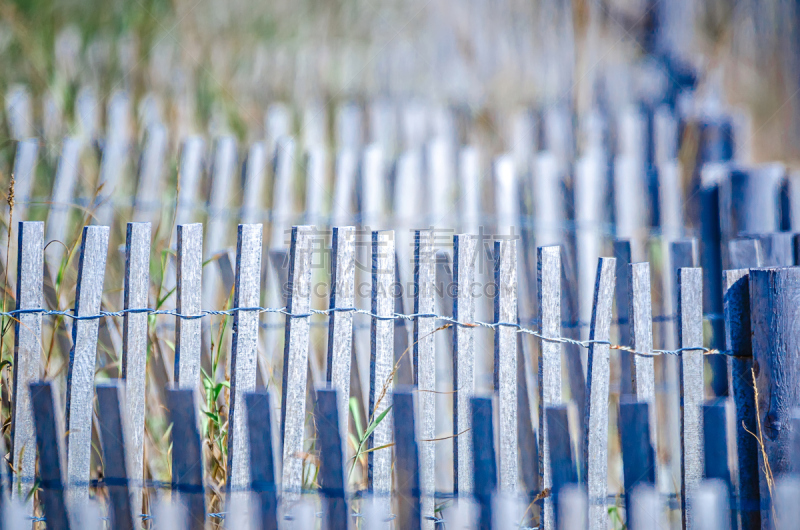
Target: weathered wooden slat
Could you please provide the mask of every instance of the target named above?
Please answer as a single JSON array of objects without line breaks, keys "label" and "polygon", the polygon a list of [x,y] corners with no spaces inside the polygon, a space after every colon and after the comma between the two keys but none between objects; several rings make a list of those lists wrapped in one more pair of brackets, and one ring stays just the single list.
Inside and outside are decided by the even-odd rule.
[{"label": "weathered wooden slat", "polygon": [[[144,478],[144,447],[146,379],[147,375],[146,365],[148,346],[148,315],[144,313],[125,313],[123,320],[123,340],[121,378],[125,380],[125,397],[128,453],[130,457],[130,476],[137,482]],[[124,291],[124,309],[140,309],[148,307],[151,223],[128,223],[126,235],[126,261]],[[135,512],[141,509],[142,491],[136,482],[132,488],[132,504]]]},{"label": "weathered wooden slat", "polygon": [[[694,492],[702,478],[703,468],[702,439],[703,441],[702,405],[704,398],[703,360],[704,354],[700,349],[683,351],[681,358],[681,386],[682,408],[681,436],[682,442],[682,499],[684,524],[687,529],[695,528],[691,511],[691,504]],[[703,348],[702,268],[681,268],[678,274],[679,301],[678,310],[680,344],[681,348]]]},{"label": "weathered wooden slat", "polygon": [[481,486],[474,489],[474,497],[478,505],[479,515],[477,519],[477,530],[490,530],[492,523],[492,501],[498,485],[494,445],[493,412],[492,399],[488,397],[473,397],[471,401],[471,416],[472,432],[471,437],[473,456],[473,479],[475,484]]},{"label": "weathered wooden slat", "polygon": [[315,419],[317,430],[321,435],[318,439],[321,460],[318,478],[320,485],[320,492],[323,499],[323,520],[327,530],[347,530],[349,517],[345,491],[345,460],[341,424],[342,416],[339,406],[338,389],[320,389],[316,391],[316,406]]},{"label": "weathered wooden slat", "polygon": [[792,266],[795,264],[794,239],[794,234],[787,232],[772,232],[756,236],[761,245],[763,266],[768,267],[781,267]]},{"label": "weathered wooden slat", "polygon": [[[13,498],[26,499],[29,490],[33,488],[35,481],[36,454],[35,449],[35,429],[28,385],[39,380],[42,332],[42,313],[24,313],[17,316],[15,320],[12,409],[11,413],[12,441],[11,463],[16,472],[12,494]],[[43,240],[44,224],[40,222],[19,222],[18,236],[16,310],[44,308],[43,295]],[[33,514],[33,505],[31,501],[25,501],[25,508],[28,515]]]},{"label": "weathered wooden slat", "polygon": [[[255,311],[240,311],[234,313],[231,358],[231,371],[228,440],[228,476],[227,485],[231,491],[246,489],[249,480],[247,467],[249,459],[246,416],[238,411],[246,393],[255,390],[256,384],[258,345],[259,313]],[[239,308],[254,308],[260,306],[260,290],[262,243],[262,224],[248,224],[238,226],[234,296],[233,306]]]},{"label": "weathered wooden slat", "polygon": [[[723,310],[722,305],[722,267],[719,186],[712,180],[702,186],[699,194],[701,205],[701,235],[700,239],[702,272],[702,283],[704,290],[702,301],[705,311],[713,315],[721,315]],[[707,359],[712,377],[711,386],[714,396],[728,396],[728,384],[726,360],[722,357],[711,356]],[[712,330],[709,347],[722,349],[724,345],[724,322],[717,317],[709,321]]]},{"label": "weathered wooden slat", "polygon": [[[179,314],[186,316],[201,316],[201,295],[203,251],[203,224],[190,224],[177,226],[177,295],[176,308]],[[200,386],[201,319],[184,319],[176,316],[175,362],[174,369],[174,382],[177,387],[185,389],[195,389]]]},{"label": "weathered wooden slat", "polygon": [[631,495],[638,485],[643,484],[654,485],[656,476],[655,471],[655,457],[651,435],[651,404],[643,401],[634,401],[632,397],[622,399],[619,405],[618,423],[621,436],[621,450],[623,462],[623,479],[626,508],[626,513],[632,513],[633,509]]},{"label": "weathered wooden slat", "polygon": [[517,357],[517,379],[519,386],[517,394],[518,412],[518,444],[520,456],[519,461],[521,480],[528,502],[532,502],[538,493],[539,483],[539,466],[538,447],[533,420],[531,403],[528,386],[534,384],[529,379],[525,363],[533,363],[533,356],[523,340],[523,334],[517,333],[517,347],[519,353]]},{"label": "weathered wooden slat", "polygon": [[355,268],[355,227],[333,227],[331,258],[331,291],[329,305],[331,311],[329,319],[328,337],[327,380],[337,392],[339,402],[338,409],[343,432],[348,432],[353,328],[353,313],[348,311],[337,312],[333,309],[354,308]]},{"label": "weathered wooden slat", "polygon": [[201,178],[203,157],[205,148],[204,141],[200,136],[190,136],[183,141],[181,149],[180,167],[179,171],[180,185],[176,206],[175,223],[179,226],[197,220],[194,212],[197,207],[197,194]]},{"label": "weathered wooden slat", "polygon": [[[284,359],[281,410],[281,437],[283,444],[282,488],[285,501],[300,494],[302,483],[302,459],[307,387],[309,336],[309,321],[307,317],[287,317],[285,326]],[[291,315],[306,315],[310,308],[312,237],[312,228],[307,226],[292,227],[289,266],[287,310]]]},{"label": "weathered wooden slat", "polygon": [[63,462],[63,454],[60,441],[63,437],[58,428],[57,414],[51,382],[34,382],[29,385],[36,435],[36,444],[39,456],[38,476],[40,492],[48,529],[63,530],[69,530],[70,524],[66,506],[65,491],[62,472]]},{"label": "weathered wooden slat", "polygon": [[413,530],[421,530],[422,524],[420,477],[419,469],[420,461],[416,437],[416,426],[413,394],[410,387],[395,390],[393,397],[393,407],[395,432],[396,474],[396,491],[398,506],[398,528]]},{"label": "weathered wooden slat", "polygon": [[[630,298],[629,316],[631,320],[631,327],[633,342],[632,346],[639,352],[647,354],[652,353],[653,345],[652,312],[650,284],[650,264],[646,262],[630,264],[628,274]],[[655,382],[653,358],[645,355],[631,355],[632,389],[638,400],[653,404],[655,400]]]},{"label": "weathered wooden slat", "polygon": [[[541,340],[538,375],[539,409],[539,467],[541,491],[552,487],[548,425],[546,418],[546,411],[548,407],[560,405],[562,401],[561,376],[561,343]],[[539,319],[541,323],[541,330],[545,337],[561,337],[561,269],[560,246],[538,247],[538,285]],[[544,501],[541,520],[546,530],[555,529],[555,515],[552,497],[546,497]]]},{"label": "weathered wooden slat", "polygon": [[[141,489],[138,484],[142,478],[133,476],[128,473],[129,452],[126,448],[126,433],[130,432],[127,428],[125,416],[124,389],[114,383],[98,384],[96,388],[97,395],[101,440],[103,452],[103,477],[108,493],[109,501],[110,527],[125,530],[132,530],[137,527],[134,517],[138,518],[141,501],[140,493]],[[129,477],[134,479],[135,488],[130,488]],[[133,504],[138,499],[139,505]]]},{"label": "weathered wooden slat", "polygon": [[628,516],[628,528],[631,530],[647,530],[669,528],[664,512],[664,509],[661,497],[655,485],[644,482],[636,486],[631,494],[631,499],[632,511]]},{"label": "weathered wooden slat", "polygon": [[572,441],[570,433],[568,414],[568,405],[559,405],[546,407],[547,433],[550,451],[550,469],[552,480],[549,499],[551,497],[554,507],[554,513],[559,514],[560,491],[568,484],[577,483],[577,472],[575,460],[572,450]]},{"label": "weathered wooden slat", "polygon": [[[413,324],[413,376],[418,389],[418,425],[420,436],[419,452],[420,472],[420,484],[422,499],[421,513],[425,516],[434,516],[435,468],[435,449],[436,411],[435,401],[436,381],[435,343],[434,330],[436,323],[435,318],[416,317]],[[415,234],[414,255],[414,314],[436,314],[436,256],[434,246],[434,232],[430,230],[416,230]],[[433,530],[432,521],[426,518],[421,526],[427,530]],[[395,418],[395,425],[399,425],[402,420]]]},{"label": "weathered wooden slat", "polygon": [[167,389],[167,405],[172,425],[172,489],[178,496],[179,501],[185,506],[188,523],[187,528],[194,530],[203,530],[206,515],[202,450],[195,409],[196,404],[195,391],[191,389],[175,389]]},{"label": "weathered wooden slat", "polygon": [[323,146],[316,146],[308,150],[306,157],[306,197],[304,223],[313,226],[320,224],[323,204],[323,200],[327,194],[327,176],[328,154],[326,150]]},{"label": "weathered wooden slat", "polygon": [[[631,254],[631,244],[629,240],[614,240],[614,254],[616,261],[616,277],[620,280],[616,283],[615,302],[617,313],[618,331],[620,344],[629,346],[633,343],[631,339],[630,302],[630,285],[628,279],[630,265],[632,261]],[[620,395],[629,395],[633,393],[631,368],[632,364],[631,353],[619,350],[620,366]]]},{"label": "weathered wooden slat", "polygon": [[748,238],[730,240],[728,244],[729,260],[729,264],[732,269],[738,269],[753,268],[762,266],[763,254],[760,241],[756,239]]},{"label": "weathered wooden slat", "polygon": [[[510,494],[516,492],[518,481],[517,399],[517,373],[516,328],[504,325],[495,328],[494,389],[498,396],[499,414],[499,488],[500,492]],[[494,251],[495,307],[495,322],[516,323],[517,313],[517,254],[516,241],[512,240],[495,241]]]},{"label": "weathered wooden slat", "polygon": [[247,410],[250,462],[249,461],[250,488],[253,493],[256,510],[260,516],[260,529],[265,530],[278,530],[278,503],[277,488],[275,478],[275,467],[272,429],[270,395],[265,391],[258,391],[245,394],[245,399]]},{"label": "weathered wooden slat", "polygon": [[[585,438],[582,442],[584,458],[587,468],[586,482],[589,498],[593,500],[589,505],[589,528],[596,530],[605,530],[608,524],[607,506],[594,500],[606,498],[608,479],[608,408],[610,373],[609,346],[604,344],[593,344],[589,347],[587,369],[588,376],[584,424]],[[589,339],[599,341],[609,341],[612,316],[612,306],[614,294],[616,260],[612,258],[600,258],[598,262]]]},{"label": "weathered wooden slat", "polygon": [[726,348],[734,353],[730,360],[730,368],[733,397],[736,410],[736,444],[738,468],[738,510],[742,530],[761,529],[760,491],[759,486],[759,451],[756,438],[751,433],[757,433],[755,400],[753,382],[753,353],[751,339],[751,328],[749,274],[747,269],[725,271],[724,284],[724,309],[726,329]]},{"label": "weathered wooden slat", "polygon": [[[726,502],[725,515],[730,517],[730,523],[732,527],[736,527],[738,518],[735,511],[726,509],[729,501],[733,501],[732,492],[732,481],[729,463],[727,413],[728,398],[718,398],[704,404],[702,408],[704,433],[703,445],[704,475],[705,479],[713,479],[719,481],[724,490],[721,494]],[[700,528],[707,528],[701,524]]]},{"label": "weathered wooden slat", "polygon": [[[369,411],[371,418],[376,419],[392,405],[393,367],[394,362],[393,343],[394,324],[392,320],[386,320],[372,317],[371,330],[370,397]],[[372,236],[372,314],[382,317],[391,317],[394,312],[393,288],[395,259],[394,231],[373,231]],[[379,501],[387,503],[387,512],[390,505],[392,473],[392,447],[384,447],[393,442],[393,422],[391,409],[374,431],[369,443],[369,449],[382,448],[369,453],[368,475],[371,489]]]},{"label": "weathered wooden slat", "polygon": [[[759,452],[759,470],[763,470],[766,464],[761,457],[765,454],[772,472],[776,477],[791,470],[792,460],[789,453],[791,444],[791,416],[793,407],[797,407],[797,375],[800,371],[797,354],[798,344],[797,322],[800,322],[800,268],[751,269],[749,274],[750,292],[751,335],[755,381],[759,401],[757,423],[763,430],[763,446]],[[769,489],[763,471],[759,475],[760,482],[762,527],[773,523],[769,507]]]},{"label": "weathered wooden slat", "polygon": [[262,213],[262,206],[264,178],[267,162],[266,148],[263,142],[255,142],[250,146],[245,164],[245,175],[240,218],[242,224],[252,224],[261,222],[263,220]]},{"label": "weathered wooden slat", "polygon": [[711,479],[702,481],[698,486],[692,501],[692,512],[696,527],[705,530],[731,530],[730,513],[728,499],[728,490],[723,480]]},{"label": "weathered wooden slat", "polygon": [[[82,504],[88,499],[90,472],[94,386],[99,319],[73,320],[73,348],[70,352],[66,394],[67,462],[67,482],[70,486],[69,495],[75,505]],[[97,315],[100,311],[109,235],[109,227],[87,226],[83,231],[74,312],[78,316]]]},{"label": "weathered wooden slat", "polygon": [[586,489],[582,485],[570,484],[562,488],[559,495],[558,516],[558,525],[559,530],[568,530],[584,528],[590,528],[589,520],[587,517],[589,505]]},{"label": "weathered wooden slat", "polygon": [[[53,183],[50,207],[48,213],[46,231],[46,240],[67,243],[66,238],[69,223],[69,216],[72,206],[75,187],[78,177],[81,149],[81,142],[75,137],[65,137],[62,143],[61,154]],[[48,246],[46,253],[46,257],[52,272],[58,272],[64,253],[64,246],[56,243]]]}]

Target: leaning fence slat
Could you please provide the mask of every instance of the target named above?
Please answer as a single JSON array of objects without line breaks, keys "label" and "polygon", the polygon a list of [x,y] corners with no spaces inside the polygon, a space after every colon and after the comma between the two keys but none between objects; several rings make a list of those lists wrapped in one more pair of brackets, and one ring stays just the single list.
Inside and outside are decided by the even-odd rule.
[{"label": "leaning fence slat", "polygon": [[389,411],[373,432],[369,445],[370,449],[383,448],[369,452],[369,480],[371,489],[380,502],[385,502],[388,508],[390,502],[392,475],[392,448],[387,446],[393,442],[393,423],[392,414],[389,408],[392,404],[392,374],[394,362],[393,343],[394,322],[383,318],[393,316],[394,310],[393,284],[395,277],[394,269],[395,263],[394,231],[373,231],[372,236],[372,314],[380,318],[372,317],[371,332],[370,415],[374,420],[381,416],[385,411]]},{"label": "leaning fence slat", "polygon": [[62,472],[63,462],[61,447],[62,434],[58,432],[57,412],[55,407],[52,383],[48,382],[36,382],[29,385],[31,402],[33,412],[36,434],[36,444],[39,456],[38,474],[40,497],[42,502],[48,530],[68,530],[70,526],[66,505],[65,492]]},{"label": "leaning fence slat", "polygon": [[[28,385],[38,380],[40,362],[42,317],[40,313],[19,314],[15,320],[15,331],[13,375],[14,379],[11,420],[12,424],[12,466],[16,471],[12,497],[24,499],[35,484],[35,431]],[[16,306],[18,310],[43,308],[43,240],[44,224],[40,222],[20,222],[18,233],[18,256]],[[26,500],[26,510],[29,516],[33,514],[33,503]]]},{"label": "leaning fence slat", "polygon": [[[469,495],[473,491],[472,460],[472,447],[470,438],[457,435],[467,432],[471,427],[471,416],[470,401],[475,388],[474,371],[475,347],[474,329],[469,327],[456,326],[454,330],[453,349],[453,389],[455,393],[453,401],[453,431],[456,436],[453,442],[454,480],[454,492],[463,495]],[[459,322],[471,323],[475,318],[475,299],[470,292],[474,281],[476,254],[476,239],[469,235],[455,235],[453,243],[454,248],[453,263],[453,318]]]},{"label": "leaning fence slat", "polygon": [[[632,345],[631,332],[632,328],[629,314],[630,308],[630,287],[628,279],[630,265],[632,261],[631,254],[631,244],[629,240],[614,240],[614,254],[616,261],[616,276],[618,280],[616,284],[615,300],[617,313],[619,340],[621,345]],[[633,393],[631,368],[632,364],[632,355],[628,352],[619,350],[620,366],[620,395],[629,395]]]},{"label": "leaning fence slat", "polygon": [[474,490],[474,496],[478,506],[479,514],[477,530],[490,530],[492,522],[492,500],[497,488],[497,469],[495,457],[492,406],[492,399],[488,397],[473,397],[471,401],[471,421],[472,427],[471,438],[473,454],[473,483],[481,486]]},{"label": "leaning fence slat", "polygon": [[[201,294],[203,251],[203,224],[189,224],[177,226],[177,294],[176,309],[180,315],[197,316],[201,315]],[[201,331],[201,320],[176,317],[175,361],[174,366],[174,382],[177,387],[185,389],[199,388],[200,378]]]},{"label": "leaning fence slat", "polygon": [[167,389],[167,404],[172,424],[172,445],[174,449],[172,453],[172,490],[178,494],[178,498],[186,510],[189,523],[186,527],[192,530],[203,530],[205,518],[205,498],[202,450],[195,409],[196,400],[193,389],[176,389]]},{"label": "leaning fence slat", "polygon": [[570,434],[567,404],[546,407],[547,433],[550,450],[550,467],[552,482],[549,498],[551,498],[554,505],[554,512],[558,513],[560,498],[560,491],[568,484],[577,483],[577,473],[574,456],[572,452],[572,440]]},{"label": "leaning fence slat", "polygon": [[321,435],[318,440],[321,459],[318,478],[320,485],[320,492],[323,499],[323,526],[328,530],[347,530],[349,514],[345,494],[345,461],[343,449],[341,422],[342,417],[337,398],[338,389],[317,389],[316,394],[317,401],[315,419],[317,430]]},{"label": "leaning fence slat", "polygon": [[628,400],[627,398],[620,402],[618,418],[621,442],[621,451],[623,463],[623,479],[625,495],[626,513],[632,513],[631,494],[639,484],[655,485],[655,457],[651,435],[651,404],[646,402]]},{"label": "leaning fence slat", "polygon": [[[495,327],[494,391],[498,394],[499,414],[499,451],[498,455],[500,473],[499,482],[500,492],[509,494],[516,491],[518,480],[517,399],[517,372],[516,329],[507,325]],[[516,241],[512,240],[495,241],[494,255],[495,299],[495,322],[516,323],[517,311],[517,254]]]},{"label": "leaning fence slat", "polygon": [[412,390],[408,387],[404,390],[394,391],[393,398],[394,426],[395,430],[396,476],[396,493],[398,504],[398,528],[413,530],[421,530],[422,526],[421,498],[419,465],[420,461],[416,437],[414,401]]},{"label": "leaning fence slat", "polygon": [[[125,404],[127,408],[128,450],[130,457],[130,476],[137,481],[143,479],[144,463],[144,447],[146,378],[147,374],[146,368],[148,336],[148,315],[144,313],[125,313],[123,319],[123,339],[121,375],[125,382]],[[128,223],[126,237],[126,258],[124,292],[124,309],[139,309],[148,307],[151,223]],[[135,511],[141,510],[142,489],[135,483],[132,494],[132,501]]]},{"label": "leaning fence slat", "polygon": [[353,313],[349,311],[333,311],[337,309],[350,308],[354,307],[355,271],[355,228],[351,226],[333,228],[331,258],[331,290],[329,308],[331,312],[329,318],[328,341],[327,380],[338,393],[339,405],[339,418],[342,423],[342,432],[348,432],[353,326]]},{"label": "leaning fence slat", "polygon": [[[724,489],[724,500],[732,499],[732,479],[729,464],[727,413],[727,398],[719,398],[703,405],[702,411],[703,415],[704,438],[703,442],[704,478],[718,480]],[[730,511],[731,524],[735,526],[737,520],[736,513],[726,509],[726,517]],[[708,528],[703,525],[698,523],[700,528]]]},{"label": "leaning fence slat", "polygon": [[141,477],[132,477],[128,472],[128,455],[126,449],[126,423],[122,389],[116,383],[97,385],[96,389],[98,405],[100,430],[103,453],[103,476],[109,495],[110,528],[125,530],[132,530],[137,527],[134,520],[134,516],[138,516],[140,505],[132,504],[136,497],[140,499],[138,491],[135,498],[129,486],[129,476],[134,479],[134,485],[139,481]]},{"label": "leaning fence slat", "polygon": [[738,469],[738,508],[742,530],[761,529],[760,493],[759,488],[759,451],[756,438],[751,434],[757,432],[755,398],[753,384],[753,354],[751,336],[749,272],[746,268],[724,272],[724,309],[726,332],[726,348],[733,352],[730,363],[733,398],[736,410],[736,442]]},{"label": "leaning fence slat", "polygon": [[[546,411],[548,407],[560,405],[562,401],[561,376],[561,343],[542,340],[539,359],[538,381],[539,403],[539,461],[540,487],[542,491],[552,486],[551,474],[549,438],[547,432]],[[561,262],[559,246],[538,247],[538,287],[539,317],[542,332],[545,337],[561,337]],[[541,519],[544,529],[550,530],[555,528],[555,515],[552,497],[546,497],[544,503]]]},{"label": "leaning fence slat", "polygon": [[[434,330],[436,323],[435,318],[423,317],[415,317],[413,325],[413,376],[418,389],[418,427],[420,435],[419,453],[420,473],[420,485],[422,497],[422,514],[426,516],[434,516],[435,470],[435,442],[431,441],[435,438],[436,419],[435,402],[436,381],[435,344]],[[430,230],[416,230],[415,234],[414,255],[414,314],[434,314],[436,310],[436,256],[434,248],[434,232]],[[433,530],[432,520],[424,519],[422,525],[427,530]],[[395,426],[402,421],[395,418]]]},{"label": "leaning fence slat", "polygon": [[[283,445],[282,486],[285,500],[300,493],[302,484],[302,458],[306,403],[309,341],[309,321],[307,317],[287,317],[285,326],[284,359],[281,412],[281,430]],[[292,227],[288,284],[287,312],[294,315],[305,315],[310,310],[312,227],[304,226]]]},{"label": "leaning fence slat", "polygon": [[247,408],[250,466],[250,488],[257,506],[256,510],[260,515],[261,530],[278,530],[278,507],[274,457],[270,401],[270,395],[265,391],[244,394]]},{"label": "leaning fence slat", "polygon": [[[596,501],[607,497],[608,471],[608,410],[610,367],[609,355],[610,349],[607,344],[591,344],[588,351],[587,374],[587,388],[584,424],[585,439],[582,443],[587,472],[586,479],[589,498],[589,528],[596,530],[604,530],[608,524],[607,506]],[[609,341],[612,316],[612,306],[615,284],[616,260],[612,258],[600,258],[597,267],[589,340]]]},{"label": "leaning fence slat", "polygon": [[[70,487],[69,494],[71,499],[81,504],[88,499],[90,474],[90,462],[92,447],[92,423],[94,392],[94,381],[99,323],[99,319],[73,320],[73,348],[70,353],[66,395],[66,406],[67,482]],[[109,227],[88,226],[83,229],[74,313],[77,317],[97,315],[100,311],[109,235]]]},{"label": "leaning fence slat", "polygon": [[[682,408],[681,434],[682,446],[682,498],[684,525],[688,529],[696,528],[693,522],[691,503],[695,490],[702,479],[703,467],[702,442],[703,438],[702,411],[701,407],[704,399],[703,352],[699,349],[683,351],[681,358],[681,386]],[[680,344],[681,348],[703,348],[702,277],[702,268],[681,268],[678,274],[678,286],[679,290],[678,311]]]},{"label": "leaning fence slat", "polygon": [[[258,346],[259,313],[255,311],[240,311],[234,312],[231,357],[231,371],[228,440],[228,478],[227,485],[231,491],[246,489],[248,481],[247,465],[249,458],[246,416],[239,412],[245,393],[255,390],[256,382]],[[234,296],[233,305],[238,308],[254,308],[259,306],[260,300],[261,261],[262,251],[262,224],[247,224],[238,226]]]}]

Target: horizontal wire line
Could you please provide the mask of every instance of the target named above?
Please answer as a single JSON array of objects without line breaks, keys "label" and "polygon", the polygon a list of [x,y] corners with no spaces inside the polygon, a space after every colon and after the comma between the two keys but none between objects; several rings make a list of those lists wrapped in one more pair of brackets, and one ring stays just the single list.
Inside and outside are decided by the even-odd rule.
[{"label": "horizontal wire line", "polygon": [[516,332],[531,335],[544,341],[572,345],[588,349],[594,346],[607,346],[611,349],[627,352],[631,354],[646,357],[665,355],[679,356],[685,352],[701,352],[705,355],[722,355],[736,357],[734,351],[714,349],[702,347],[685,347],[673,350],[654,349],[649,352],[638,351],[632,347],[614,344],[604,340],[581,340],[564,337],[549,337],[537,330],[524,327],[518,323],[510,322],[490,322],[476,321],[470,323],[462,322],[450,317],[433,313],[414,313],[410,314],[396,313],[390,315],[378,315],[367,310],[352,307],[323,309],[325,310],[313,309],[306,313],[291,313],[284,307],[279,308],[257,307],[241,307],[224,310],[202,310],[199,314],[191,315],[182,314],[175,310],[158,310],[150,308],[131,308],[118,311],[102,311],[93,315],[76,315],[69,310],[49,310],[38,308],[14,310],[0,313],[0,317],[13,317],[26,314],[39,314],[47,316],[60,316],[78,321],[97,320],[106,317],[120,317],[131,314],[174,316],[183,320],[194,320],[210,316],[232,316],[240,312],[270,313],[281,314],[291,318],[307,318],[317,315],[329,316],[333,313],[348,313],[365,315],[380,321],[397,320],[412,321],[419,318],[431,318],[445,322],[451,325],[467,328],[481,327],[496,330],[501,327],[514,328]]}]

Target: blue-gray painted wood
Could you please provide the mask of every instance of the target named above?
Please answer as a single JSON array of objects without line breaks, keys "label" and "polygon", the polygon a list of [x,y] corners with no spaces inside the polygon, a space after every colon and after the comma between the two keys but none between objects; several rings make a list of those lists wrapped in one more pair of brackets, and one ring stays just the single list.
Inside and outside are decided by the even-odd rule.
[{"label": "blue-gray painted wood", "polygon": [[729,499],[728,490],[724,481],[713,479],[701,481],[694,496],[692,509],[696,527],[705,530],[732,530],[730,518],[732,513],[729,509]]},{"label": "blue-gray painted wood", "polygon": [[[717,479],[724,485],[724,495],[732,507],[733,495],[731,472],[729,466],[727,407],[728,399],[719,398],[703,405],[704,442],[703,446],[704,456],[704,478],[709,479]],[[734,510],[730,510],[725,514],[730,516],[732,528],[736,528],[738,516]]]},{"label": "blue-gray painted wood", "polygon": [[553,500],[555,514],[558,514],[559,495],[562,488],[569,484],[577,483],[577,470],[572,448],[572,441],[570,433],[567,405],[546,407],[546,418],[548,426],[547,434],[550,450],[550,471],[552,479],[552,485],[550,491],[550,496]]},{"label": "blue-gray painted wood", "polygon": [[[203,224],[177,225],[177,271],[176,310],[183,315],[197,316],[201,314],[201,308],[203,248]],[[190,389],[200,388],[201,319],[183,319],[176,316],[174,372],[173,376],[175,385],[181,388]]]},{"label": "blue-gray painted wood", "polygon": [[763,252],[760,240],[749,238],[742,238],[729,241],[728,246],[728,251],[729,255],[728,260],[731,269],[743,269],[761,267],[763,262]]},{"label": "blue-gray painted wood", "polygon": [[47,523],[48,530],[69,530],[70,524],[66,504],[64,485],[62,472],[63,460],[60,441],[62,436],[58,429],[56,417],[58,413],[55,408],[52,382],[34,382],[29,385],[36,433],[36,441],[39,457],[39,471],[38,475],[40,494]]},{"label": "blue-gray painted wood", "polygon": [[260,530],[278,530],[278,506],[277,487],[275,477],[275,466],[272,429],[272,412],[270,406],[270,397],[266,390],[245,394],[250,452],[250,488],[253,493],[256,510],[260,516]]},{"label": "blue-gray painted wood", "polygon": [[316,405],[315,418],[321,462],[319,469],[318,479],[320,486],[319,492],[323,498],[323,518],[326,530],[347,530],[349,516],[345,492],[345,468],[344,447],[342,438],[341,417],[338,405],[337,390],[319,388],[316,392]]},{"label": "blue-gray painted wood", "polygon": [[[614,240],[614,254],[616,261],[616,277],[623,280],[616,283],[615,299],[618,325],[619,343],[623,345],[632,345],[629,301],[630,297],[630,286],[627,280],[629,266],[632,261],[631,252],[631,244],[629,240]],[[625,351],[619,351],[620,369],[620,395],[628,395],[633,394],[631,368],[632,362],[630,353]]]},{"label": "blue-gray painted wood", "polygon": [[526,362],[533,362],[534,355],[525,344],[522,334],[518,332],[517,337],[518,356],[517,361],[517,378],[519,386],[517,397],[519,464],[520,468],[521,482],[528,502],[532,502],[538,492],[539,476],[539,469],[538,444],[532,414],[533,410],[530,401],[528,391],[527,371],[525,366]]},{"label": "blue-gray painted wood", "polygon": [[196,403],[194,389],[178,389],[167,389],[167,405],[172,426],[172,490],[185,507],[189,524],[188,528],[192,530],[203,530],[206,516],[202,449],[195,409]]},{"label": "blue-gray painted wood", "polygon": [[621,435],[621,449],[623,464],[623,482],[625,495],[626,513],[632,513],[631,494],[638,485],[643,484],[655,485],[656,460],[650,434],[651,430],[650,424],[651,420],[650,403],[633,401],[632,398],[622,398],[619,405],[618,425]]},{"label": "blue-gray painted wood", "polygon": [[[704,186],[700,191],[701,213],[700,223],[701,227],[701,264],[703,268],[702,284],[704,288],[702,304],[704,313],[722,315],[722,267],[719,188],[716,184]],[[727,361],[723,356],[713,356],[708,358],[708,364],[711,371],[711,387],[713,394],[720,397],[728,395]],[[724,321],[718,317],[710,320],[711,330],[710,347],[724,350]]]},{"label": "blue-gray painted wood", "polygon": [[421,498],[419,464],[420,463],[418,447],[416,439],[414,397],[411,387],[401,387],[396,389],[393,395],[394,428],[395,432],[395,469],[396,477],[395,490],[398,506],[398,528],[410,530],[421,530],[422,526]]},{"label": "blue-gray painted wood", "polygon": [[784,176],[784,168],[774,163],[760,167],[732,167],[727,178],[722,181],[720,196],[723,218],[723,227],[728,237],[737,237],[743,233],[766,233],[778,230],[780,217],[780,189]]},{"label": "blue-gray painted wood", "polygon": [[[124,391],[121,384],[114,383],[97,384],[96,390],[98,405],[100,432],[103,454],[103,481],[108,492],[109,506],[110,528],[125,530],[132,530],[137,527],[133,516],[139,516],[139,508],[134,509],[132,503],[137,497],[132,496],[133,490],[129,487],[128,456],[126,446],[126,423],[125,416]],[[137,482],[140,478],[134,477]]]},{"label": "blue-gray painted wood", "polygon": [[771,232],[752,236],[760,242],[762,250],[762,266],[767,267],[785,267],[795,265],[794,252],[794,234],[787,232]]},{"label": "blue-gray painted wood", "polygon": [[751,328],[749,274],[747,269],[725,271],[724,285],[725,283],[724,308],[726,332],[726,348],[734,353],[730,360],[731,387],[735,406],[736,426],[736,445],[738,468],[738,504],[737,508],[742,530],[761,529],[760,491],[759,484],[759,450],[756,439],[752,434],[757,432],[755,400],[753,382],[753,353],[751,339]]},{"label": "blue-gray painted wood", "polygon": [[497,467],[495,457],[492,406],[492,399],[488,397],[475,397],[471,399],[473,467],[474,484],[481,485],[473,490],[473,495],[478,505],[479,513],[477,530],[491,530],[492,520],[492,501],[497,488]]}]

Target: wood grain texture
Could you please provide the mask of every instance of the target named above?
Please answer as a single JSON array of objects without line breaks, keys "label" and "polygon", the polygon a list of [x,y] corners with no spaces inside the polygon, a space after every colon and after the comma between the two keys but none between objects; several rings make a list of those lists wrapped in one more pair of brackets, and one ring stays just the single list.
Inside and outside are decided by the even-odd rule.
[{"label": "wood grain texture", "polygon": [[[585,439],[581,441],[587,470],[586,481],[590,502],[588,512],[589,529],[597,530],[605,530],[608,524],[608,516],[606,506],[598,500],[607,498],[608,472],[608,420],[610,371],[609,346],[602,344],[593,344],[589,347],[587,369],[588,377],[584,424]],[[612,258],[600,258],[597,267],[589,340],[609,341],[612,316],[612,307],[615,284],[616,260]]]},{"label": "wood grain texture", "polygon": [[202,450],[195,409],[196,403],[195,391],[191,389],[175,389],[167,389],[167,405],[172,426],[172,447],[181,449],[172,452],[172,489],[186,510],[188,522],[187,530],[204,530],[206,511]]},{"label": "wood grain texture", "polygon": [[318,440],[321,460],[318,478],[320,485],[320,493],[324,500],[323,511],[323,518],[326,530],[347,530],[349,516],[345,492],[345,463],[340,414],[336,389],[325,389],[319,388],[316,393],[316,401],[315,419],[317,430],[321,435]]},{"label": "wood grain texture", "polygon": [[[653,343],[652,311],[650,273],[650,264],[646,262],[629,264],[628,276],[630,297],[629,301],[630,307],[629,312],[633,342],[632,346],[638,351],[647,354],[652,353]],[[638,400],[653,404],[655,400],[655,386],[654,363],[653,358],[645,355],[631,355],[632,390]]]},{"label": "wood grain texture", "polygon": [[[70,353],[66,395],[66,406],[67,482],[70,486],[69,495],[72,502],[83,504],[88,498],[90,471],[94,385],[99,320],[73,320],[73,347]],[[109,236],[109,227],[88,226],[83,228],[74,312],[78,316],[96,315],[100,312]]]},{"label": "wood grain texture", "polygon": [[275,465],[273,445],[271,400],[267,391],[263,390],[244,394],[247,411],[247,415],[250,456],[249,471],[250,485],[257,511],[260,516],[261,530],[278,530],[278,499],[275,472]]},{"label": "wood grain texture", "polygon": [[[131,460],[126,438],[127,426],[124,398],[124,388],[115,383],[98,384],[96,388],[98,406],[100,430],[103,454],[103,478],[108,492],[109,504],[110,527],[122,530],[132,530],[137,527],[134,516],[138,519],[141,504],[140,487],[130,488],[128,466]],[[136,483],[142,479],[137,477]],[[139,501],[139,506],[133,503]]]},{"label": "wood grain texture", "polygon": [[[177,270],[176,309],[180,315],[199,316],[201,312],[201,294],[203,251],[203,224],[190,224],[177,226]],[[177,387],[187,389],[200,388],[201,319],[183,319],[176,316],[174,382]]]}]

